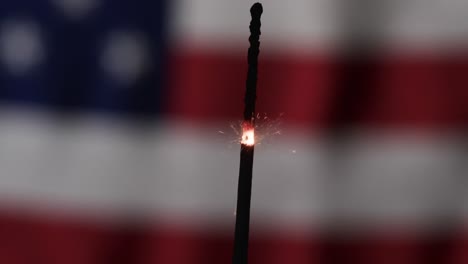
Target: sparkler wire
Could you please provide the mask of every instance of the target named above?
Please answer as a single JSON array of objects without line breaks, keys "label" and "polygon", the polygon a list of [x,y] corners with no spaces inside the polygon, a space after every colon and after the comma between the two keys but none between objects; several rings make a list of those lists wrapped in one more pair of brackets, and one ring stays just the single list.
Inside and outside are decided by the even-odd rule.
[{"label": "sparkler wire", "polygon": [[[238,187],[235,232],[233,256],[232,261],[233,264],[248,264],[248,247],[249,231],[250,211],[251,195],[254,149],[254,144],[247,144],[241,143],[240,164]],[[259,39],[261,33],[260,30],[261,24],[260,19],[263,9],[261,3],[255,3],[250,10],[251,15],[250,30],[250,36],[249,38],[250,46],[248,50],[248,68],[246,86],[244,116],[244,123],[243,128],[248,127],[252,130],[255,126],[255,107],[256,95],[257,75],[259,48],[260,44]]]}]

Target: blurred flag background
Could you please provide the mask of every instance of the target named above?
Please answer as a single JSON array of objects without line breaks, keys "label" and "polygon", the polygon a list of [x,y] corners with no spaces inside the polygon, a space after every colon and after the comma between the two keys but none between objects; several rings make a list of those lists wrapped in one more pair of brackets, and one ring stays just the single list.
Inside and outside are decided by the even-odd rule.
[{"label": "blurred flag background", "polygon": [[[243,106],[251,1],[205,0],[2,0],[0,4],[0,264],[46,264],[165,263],[172,264],[231,263],[239,157],[238,132]],[[468,1],[455,0],[290,0],[264,0],[257,105],[259,113],[253,187],[250,252],[250,263],[425,263],[468,263],[468,141]]]}]

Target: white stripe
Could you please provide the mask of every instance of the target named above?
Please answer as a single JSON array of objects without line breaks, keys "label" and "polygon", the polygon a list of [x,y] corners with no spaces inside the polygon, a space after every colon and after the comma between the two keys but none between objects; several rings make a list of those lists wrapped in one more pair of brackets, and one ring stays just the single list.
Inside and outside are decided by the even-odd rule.
[{"label": "white stripe", "polygon": [[[171,16],[176,40],[187,39],[193,42],[209,44],[217,41],[227,44],[233,40],[237,43],[241,40],[248,40],[250,17],[249,9],[253,2],[244,0],[237,1],[197,0],[180,0],[174,7],[175,13]],[[330,13],[330,1],[322,0],[303,0],[289,1],[273,0],[264,3],[264,13],[262,17],[262,45],[270,45],[275,40],[287,45],[306,44],[326,41],[331,38],[334,30],[334,22]]]},{"label": "white stripe", "polygon": [[[419,48],[428,47],[432,48],[448,45],[452,48],[464,44],[468,41],[468,1],[460,0],[344,0],[271,0],[263,2],[264,8],[264,13],[262,17],[262,48],[280,48],[301,47],[305,49],[318,48],[329,48],[335,44],[337,40],[343,37],[344,32],[353,36],[368,35],[372,32],[376,32],[389,46],[415,46]],[[179,42],[189,41],[190,44],[199,44],[207,48],[237,47],[241,44],[247,45],[248,29],[250,20],[249,7],[256,1],[239,0],[235,1],[225,0],[180,0],[175,2],[171,22],[174,41]]]},{"label": "white stripe", "polygon": [[[219,126],[200,128],[171,123],[142,126],[94,116],[81,117],[72,121],[44,114],[3,110],[0,116],[0,197],[14,206],[20,201],[27,201],[32,207],[49,206],[53,208],[117,214],[140,213],[161,216],[199,217],[208,223],[215,221],[228,222],[232,220],[235,207],[239,157],[239,147],[219,137]],[[318,136],[308,136],[286,131],[276,142],[256,146],[252,206],[253,222],[261,224],[318,223],[331,217],[339,221],[355,221],[361,223],[380,223],[388,221],[401,221],[422,223],[435,221],[442,217],[462,217],[466,199],[466,138],[452,134],[429,135],[404,131],[387,132],[377,131],[356,133],[339,144],[334,140]]]}]

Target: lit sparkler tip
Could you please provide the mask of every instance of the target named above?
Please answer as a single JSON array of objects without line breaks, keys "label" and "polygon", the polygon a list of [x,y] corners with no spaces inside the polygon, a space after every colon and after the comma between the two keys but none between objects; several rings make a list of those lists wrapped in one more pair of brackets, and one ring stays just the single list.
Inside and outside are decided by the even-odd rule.
[{"label": "lit sparkler tip", "polygon": [[248,146],[251,146],[255,145],[255,135],[254,128],[250,123],[246,122],[244,122],[242,126],[242,131],[243,131],[241,139],[241,144]]}]

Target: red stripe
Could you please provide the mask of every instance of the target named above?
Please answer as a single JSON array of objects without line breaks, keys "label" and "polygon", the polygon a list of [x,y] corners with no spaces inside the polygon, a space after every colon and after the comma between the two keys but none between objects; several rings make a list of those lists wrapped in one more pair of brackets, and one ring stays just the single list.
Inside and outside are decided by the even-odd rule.
[{"label": "red stripe", "polygon": [[[154,222],[136,225],[94,223],[63,218],[44,218],[7,215],[3,212],[0,216],[0,262],[12,264],[49,263],[95,264],[118,263],[135,263],[148,264],[152,263],[189,264],[231,263],[233,228],[227,227],[220,231],[214,231],[209,228],[197,228],[165,222]],[[263,233],[253,232],[251,236],[250,255],[250,263],[257,264],[268,263],[272,264],[293,263],[297,264],[356,263],[406,263],[410,264],[445,263],[468,263],[468,234],[461,229],[438,236],[402,229],[391,229],[385,227],[379,232],[360,232],[351,237],[339,238],[315,232],[293,232],[286,230],[280,230]]]},{"label": "red stripe", "polygon": [[[340,111],[355,113],[348,118],[357,121],[358,125],[381,127],[447,128],[463,126],[467,122],[468,82],[468,54],[410,54],[406,53],[390,54],[376,58],[360,74],[358,68],[364,66],[340,58],[320,54],[296,55],[262,52],[260,58],[257,108],[259,112],[266,112],[273,117],[284,111],[286,123],[292,125],[323,128],[335,122],[331,113],[338,107],[348,106]],[[206,50],[186,50],[175,51],[171,56],[170,89],[168,112],[174,117],[195,121],[235,120],[241,118],[246,71],[246,55],[242,52],[218,52]],[[355,71],[359,76],[353,77]],[[350,102],[343,104],[343,100]],[[364,85],[368,86],[365,91]]]}]

